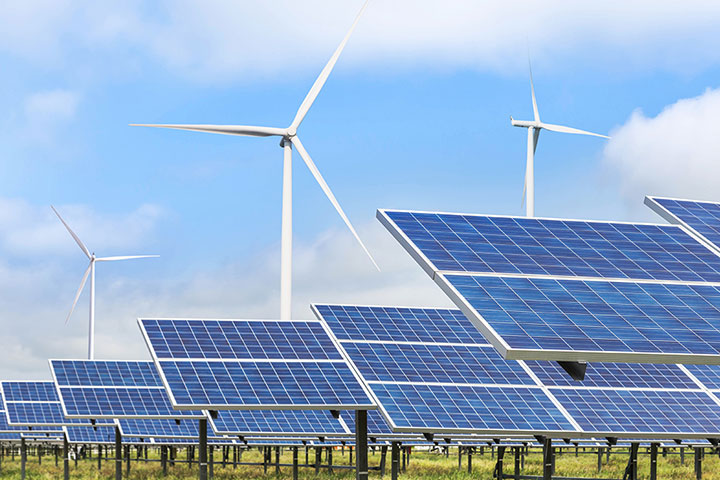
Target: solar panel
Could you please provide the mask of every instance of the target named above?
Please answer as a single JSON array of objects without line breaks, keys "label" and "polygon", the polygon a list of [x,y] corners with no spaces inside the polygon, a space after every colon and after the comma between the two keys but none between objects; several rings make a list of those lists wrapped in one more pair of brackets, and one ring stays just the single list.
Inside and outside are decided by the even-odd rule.
[{"label": "solar panel", "polygon": [[593,277],[600,278],[720,282],[720,258],[677,226],[547,219],[539,219],[476,215],[379,210],[378,218],[415,257],[430,274],[439,271],[482,273]]},{"label": "solar panel", "polygon": [[647,196],[644,203],[669,222],[682,225],[716,248],[720,248],[720,203],[712,202]]},{"label": "solar panel", "polygon": [[[646,437],[652,435],[667,435],[672,438],[717,436],[720,426],[714,419],[720,414],[720,398],[705,391],[713,386],[720,388],[720,366],[589,362],[584,381],[573,381],[556,362],[504,360],[490,345],[470,343],[418,342],[364,340],[365,332],[355,331],[346,339],[338,341],[352,363],[377,398],[379,408],[393,432],[428,432],[452,434],[463,433],[539,434],[543,431],[555,433],[566,438],[602,436]],[[314,312],[321,319],[324,311],[337,324],[342,311],[360,312],[369,332],[383,321],[377,314],[379,307],[354,307],[331,305],[313,305]],[[406,335],[412,335],[412,330],[425,331],[436,328],[428,318],[421,315],[406,313]],[[456,310],[446,313],[458,323],[459,328],[471,328],[471,322]],[[339,327],[341,334],[346,335],[347,329]],[[703,429],[694,429],[696,424],[703,424]]]},{"label": "solar panel", "polygon": [[375,407],[367,391],[347,364],[322,323],[318,321],[222,320],[173,320],[139,319],[141,329],[168,391],[173,407],[179,409],[301,409],[371,409]]},{"label": "solar panel", "polygon": [[[720,363],[720,310],[714,307],[720,306],[720,256],[679,226],[503,217],[378,210],[378,218],[471,320],[481,332],[507,359],[673,363]],[[701,335],[694,335],[694,318],[700,318]]]},{"label": "solar panel", "polygon": [[318,410],[226,410],[217,412],[217,417],[209,419],[213,429],[217,434],[226,434],[247,436],[252,435],[328,436],[347,435],[351,433],[345,426],[328,411]]},{"label": "solar panel", "polygon": [[720,363],[720,286],[690,284],[593,281],[572,279],[529,278],[458,275],[445,275],[446,281],[473,313],[477,325],[506,358],[562,360],[603,360],[628,361],[702,363]]},{"label": "solar panel", "polygon": [[[154,438],[174,438],[197,439],[199,435],[199,425],[197,420],[193,419],[159,419],[135,418],[133,419],[119,419],[118,423],[122,435],[125,436],[145,438],[149,437]],[[218,437],[208,425],[207,435],[209,439]]]},{"label": "solar panel", "polygon": [[[74,444],[115,444],[115,427],[109,427],[65,426],[64,430],[69,443]],[[150,443],[151,439],[146,440],[135,437],[126,437],[122,436],[120,441],[124,444]]]},{"label": "solar panel", "polygon": [[59,427],[24,426],[10,425],[8,422],[8,418],[5,409],[5,404],[1,391],[0,393],[0,433],[6,433],[8,434],[15,433],[32,431],[41,432],[47,432],[62,433],[62,429]]},{"label": "solar panel", "polygon": [[65,415],[71,418],[102,419],[133,418],[204,418],[201,412],[177,411],[173,409],[153,362],[147,361],[64,360],[51,360],[50,364]]},{"label": "solar panel", "polygon": [[650,391],[599,389],[577,389],[569,388],[553,390],[553,393],[584,430],[605,433],[640,433],[648,435],[657,435],[661,433],[671,433],[678,436],[683,435],[716,434],[720,423],[720,409],[714,399],[700,391],[664,391],[658,390]]},{"label": "solar panel", "polygon": [[2,381],[0,385],[2,389],[4,404],[7,416],[8,424],[12,426],[49,427],[60,427],[68,425],[90,425],[90,419],[71,419],[65,417],[53,382],[19,381]]}]

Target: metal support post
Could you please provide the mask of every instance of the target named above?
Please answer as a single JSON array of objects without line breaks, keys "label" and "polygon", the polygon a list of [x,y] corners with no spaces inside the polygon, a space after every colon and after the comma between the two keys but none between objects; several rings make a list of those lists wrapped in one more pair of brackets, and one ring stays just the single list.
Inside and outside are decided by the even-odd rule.
[{"label": "metal support post", "polygon": [[397,480],[399,473],[399,442],[391,442],[391,480]]},{"label": "metal support post", "polygon": [[367,436],[367,410],[355,410],[355,431],[356,461],[356,480],[368,480],[368,459]]}]

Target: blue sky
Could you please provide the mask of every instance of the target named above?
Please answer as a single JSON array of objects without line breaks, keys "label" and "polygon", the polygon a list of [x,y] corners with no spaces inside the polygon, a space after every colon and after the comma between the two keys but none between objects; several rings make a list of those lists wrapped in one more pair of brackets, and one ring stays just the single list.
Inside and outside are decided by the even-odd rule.
[{"label": "blue sky", "polygon": [[[0,8],[7,31],[0,32],[2,134],[0,177],[0,320],[9,334],[0,345],[17,364],[2,371],[6,378],[45,378],[47,357],[83,357],[85,350],[87,300],[84,295],[68,327],[63,322],[86,263],[49,208],[54,203],[93,251],[101,255],[157,253],[161,259],[98,266],[98,357],[146,357],[135,322],[137,316],[275,317],[277,312],[282,152],[275,139],[254,139],[128,127],[129,123],[225,123],[286,126],[361,5],[358,1],[261,2],[191,1],[97,5],[91,2],[34,0]],[[690,2],[681,8],[670,2],[589,5],[561,2],[545,8],[510,2],[373,1],[300,131],[302,140],[348,214],[379,261],[383,273],[375,273],[298,157],[294,165],[295,316],[309,316],[308,301],[449,305],[447,300],[374,219],[376,208],[383,207],[520,215],[527,132],[510,126],[509,117],[532,118],[527,65],[529,43],[541,118],[546,121],[613,135],[610,140],[542,132],[536,158],[536,212],[539,216],[658,221],[641,203],[645,194],[713,198],[717,182],[717,126],[711,122],[719,104],[720,54],[713,47],[720,10],[705,2]]]}]

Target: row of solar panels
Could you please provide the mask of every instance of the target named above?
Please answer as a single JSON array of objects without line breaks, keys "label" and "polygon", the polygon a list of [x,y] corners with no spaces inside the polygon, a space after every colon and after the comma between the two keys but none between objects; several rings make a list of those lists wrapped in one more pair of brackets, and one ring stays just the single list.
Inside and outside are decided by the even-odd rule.
[{"label": "row of solar panels", "polygon": [[[601,437],[720,438],[720,374],[716,365],[720,360],[720,258],[711,233],[720,223],[720,208],[694,207],[680,201],[654,198],[647,201],[684,226],[532,219],[380,210],[378,217],[463,310],[313,305],[317,321],[140,319],[140,326],[155,363],[51,360],[55,405],[47,398],[24,402],[20,399],[35,387],[2,382],[9,425],[30,425],[13,416],[20,412],[38,425],[83,424],[134,418],[188,420],[203,415],[204,409],[219,412],[210,421],[213,431],[236,434],[274,434],[273,429],[306,436],[347,435],[354,431],[353,416],[343,411],[370,409],[370,435],[414,434],[547,435],[566,438]],[[572,383],[558,364],[544,360],[592,360],[583,383]],[[658,362],[646,365],[617,363],[625,361]],[[62,419],[52,424],[53,408]]]}]

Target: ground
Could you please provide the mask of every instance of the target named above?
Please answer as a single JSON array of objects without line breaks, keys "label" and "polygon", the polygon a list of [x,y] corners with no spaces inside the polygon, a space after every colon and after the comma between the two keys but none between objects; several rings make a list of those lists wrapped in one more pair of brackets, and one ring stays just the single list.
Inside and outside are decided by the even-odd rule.
[{"label": "ground", "polygon": [[[400,478],[411,480],[453,479],[457,480],[482,479],[491,479],[495,461],[487,448],[484,454],[473,454],[473,474],[467,474],[467,456],[462,457],[462,469],[458,469],[457,451],[453,450],[448,458],[441,454],[415,450],[406,471]],[[628,459],[627,450],[613,451],[608,464],[603,457],[602,473],[597,473],[597,453],[581,453],[577,456],[572,449],[557,456],[556,475],[592,478],[621,478]],[[658,455],[658,478],[664,480],[687,480],[695,478],[693,452],[687,449],[683,465],[678,450],[670,451],[666,457]],[[134,480],[164,478],[172,480],[197,479],[197,464],[190,469],[187,465],[179,464],[169,468],[167,477],[163,477],[159,462],[145,464],[132,462],[130,474],[123,477]],[[29,457],[27,467],[27,480],[53,480],[62,478],[62,461],[57,468],[52,453],[45,453],[39,466],[37,456]],[[269,466],[268,473],[264,475],[262,466],[239,466],[235,469],[217,464],[214,468],[214,479],[276,479],[274,466]],[[114,478],[114,469],[111,462],[103,462],[101,470],[97,470],[97,460],[79,460],[77,468],[71,461],[70,478],[86,480],[110,480]],[[720,458],[708,450],[702,463],[703,479],[720,480]],[[300,468],[300,478],[309,479],[327,478],[348,479],[355,477],[351,470],[335,470],[332,475],[323,470],[318,477],[313,468]],[[20,463],[17,455],[13,461],[6,455],[1,464],[0,479],[20,479]],[[535,449],[526,459],[524,474],[541,474],[541,453]],[[649,478],[649,457],[642,448],[639,457],[639,478],[644,479]],[[338,465],[347,465],[349,460],[347,451],[336,450],[333,454],[333,462]],[[262,456],[258,449],[243,453],[243,462],[261,462]],[[507,454],[504,473],[509,474],[513,472],[514,462],[512,455]],[[380,452],[369,455],[370,466],[377,466],[380,461]],[[292,463],[292,452],[286,449],[281,458],[281,463]],[[281,467],[280,478],[292,478],[291,467]],[[299,456],[301,464],[306,457],[302,449]],[[379,472],[371,472],[371,478],[379,478]],[[184,452],[179,453],[178,460],[185,460]],[[386,477],[389,479],[389,455]],[[160,458],[151,451],[151,458]],[[310,462],[315,458],[311,449]],[[216,451],[215,459],[220,458]]]}]

